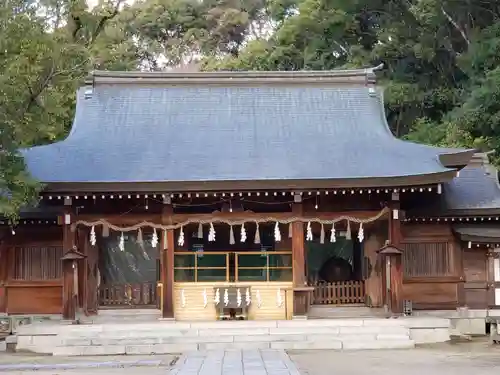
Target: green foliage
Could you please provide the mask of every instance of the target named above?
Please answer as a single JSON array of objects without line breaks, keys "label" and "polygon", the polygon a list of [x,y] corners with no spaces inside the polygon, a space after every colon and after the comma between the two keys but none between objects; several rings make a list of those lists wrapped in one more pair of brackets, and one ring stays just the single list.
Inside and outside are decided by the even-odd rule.
[{"label": "green foliage", "polygon": [[89,8],[85,0],[5,0],[0,6],[0,213],[14,220],[21,206],[35,202],[40,185],[31,179],[17,150],[22,147],[57,141],[65,137],[72,123],[76,89],[90,69],[129,70],[141,69],[160,70],[194,62],[205,70],[321,70],[373,66],[383,62],[386,68],[380,72],[380,81],[386,88],[385,100],[388,122],[394,134],[412,141],[451,147],[475,147],[485,150],[500,151],[500,8],[496,1],[438,0],[140,0],[131,3],[121,0],[98,0],[95,7]]}]

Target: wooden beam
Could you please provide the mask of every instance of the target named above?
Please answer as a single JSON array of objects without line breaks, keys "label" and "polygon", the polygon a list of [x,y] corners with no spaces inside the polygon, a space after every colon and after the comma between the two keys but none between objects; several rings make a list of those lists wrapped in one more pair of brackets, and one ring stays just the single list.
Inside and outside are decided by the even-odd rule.
[{"label": "wooden beam", "polygon": [[[161,265],[161,279],[162,287],[161,304],[162,318],[167,319],[174,319],[174,300],[173,296],[174,284],[174,265],[175,237],[174,230],[166,230],[166,237],[162,232]],[[173,208],[171,204],[165,204],[162,211],[162,223],[167,224],[171,221],[171,217],[173,212]]]}]

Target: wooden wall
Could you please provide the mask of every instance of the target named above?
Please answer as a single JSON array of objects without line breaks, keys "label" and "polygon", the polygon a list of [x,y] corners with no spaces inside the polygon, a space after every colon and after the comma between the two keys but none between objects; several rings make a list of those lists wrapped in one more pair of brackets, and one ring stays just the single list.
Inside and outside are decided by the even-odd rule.
[{"label": "wooden wall", "polygon": [[463,261],[464,291],[465,305],[473,309],[483,309],[487,308],[489,304],[488,297],[488,269],[487,271],[488,263],[487,248],[484,247],[468,249],[465,243],[462,247]]},{"label": "wooden wall", "polygon": [[0,248],[1,269],[0,276],[3,290],[0,299],[0,312],[11,314],[59,314],[62,310],[62,278],[59,255],[62,250],[62,232],[60,227],[54,226],[24,226],[16,229],[16,234],[6,236]]},{"label": "wooden wall", "polygon": [[[245,299],[245,287],[251,286],[251,303],[249,311],[249,320],[280,320],[291,319],[293,311],[293,282],[252,282],[250,283],[230,283],[231,287],[242,286],[242,298]],[[230,285],[225,283],[201,282],[197,283],[175,283],[174,292],[174,309],[175,319],[181,321],[211,321],[216,320],[217,313],[214,304],[215,293],[214,288],[220,288],[220,297],[222,301],[224,287]],[[278,289],[281,289],[281,293],[284,303],[281,307],[277,307],[277,295]],[[260,308],[257,306],[256,293],[259,289],[261,297],[262,303]],[[204,308],[203,293],[204,288],[206,291],[208,304]],[[181,297],[182,290],[184,290],[186,304],[182,308]]]},{"label": "wooden wall", "polygon": [[364,255],[365,259],[364,264],[365,288],[367,305],[371,307],[381,307],[383,304],[383,288],[382,267],[380,263],[380,257],[377,252],[381,248],[383,247],[388,237],[388,229],[386,225],[374,225],[374,227],[368,231],[368,235],[364,242]]},{"label": "wooden wall", "polygon": [[458,241],[454,238],[450,225],[440,224],[404,224],[402,228],[402,247],[405,252],[403,256],[404,279],[403,286],[403,299],[412,301],[414,309],[455,309],[461,302],[463,292],[462,265],[462,251]]}]

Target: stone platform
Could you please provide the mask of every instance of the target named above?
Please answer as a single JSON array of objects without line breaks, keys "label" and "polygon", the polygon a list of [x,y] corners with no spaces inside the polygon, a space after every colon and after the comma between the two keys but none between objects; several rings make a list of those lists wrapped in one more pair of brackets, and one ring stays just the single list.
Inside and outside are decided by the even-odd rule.
[{"label": "stone platform", "polygon": [[392,349],[413,348],[415,344],[444,342],[450,339],[450,323],[448,319],[413,317],[409,318],[387,319],[371,318],[272,321],[225,321],[203,322],[184,322],[164,321],[66,325],[54,323],[39,323],[20,327],[17,333],[17,351],[28,351],[47,354],[68,356],[142,354],[167,354],[194,351],[246,349],[335,349],[339,350],[362,349]]}]

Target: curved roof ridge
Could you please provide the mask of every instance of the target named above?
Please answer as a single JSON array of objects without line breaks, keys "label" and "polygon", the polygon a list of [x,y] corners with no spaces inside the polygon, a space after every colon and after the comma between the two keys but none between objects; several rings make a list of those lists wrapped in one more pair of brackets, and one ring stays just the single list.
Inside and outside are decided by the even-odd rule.
[{"label": "curved roof ridge", "polygon": [[450,168],[457,167],[463,167],[468,164],[473,156],[475,149],[467,149],[445,148],[421,144],[414,142],[400,139],[395,136],[391,130],[387,120],[384,104],[384,90],[379,87],[378,90],[378,101],[380,108],[381,120],[387,133],[395,140],[403,143],[416,145],[436,152],[435,160],[438,165]]},{"label": "curved roof ridge", "polygon": [[378,66],[358,69],[340,69],[320,71],[316,70],[286,71],[178,71],[105,71],[97,70],[91,72],[85,81],[86,85],[107,84],[137,84],[182,83],[188,84],[193,83],[210,83],[231,82],[235,84],[248,83],[286,83],[317,83],[326,82],[349,83],[359,83],[372,84],[376,83],[376,76],[375,71],[383,69],[383,63]]}]

